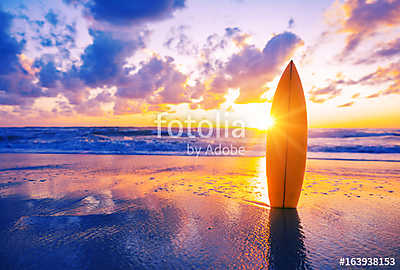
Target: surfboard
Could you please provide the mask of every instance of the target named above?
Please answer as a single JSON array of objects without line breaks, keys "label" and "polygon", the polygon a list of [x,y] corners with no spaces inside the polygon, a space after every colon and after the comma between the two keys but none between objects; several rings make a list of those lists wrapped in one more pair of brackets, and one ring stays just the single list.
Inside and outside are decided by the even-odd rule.
[{"label": "surfboard", "polygon": [[274,95],[271,110],[271,116],[274,120],[274,124],[267,132],[267,148],[266,153],[268,192],[271,207],[278,208],[296,208],[299,200],[304,176],[306,159],[308,130],[307,123],[307,116],[305,99],[300,78],[293,62],[291,60],[281,77]]}]

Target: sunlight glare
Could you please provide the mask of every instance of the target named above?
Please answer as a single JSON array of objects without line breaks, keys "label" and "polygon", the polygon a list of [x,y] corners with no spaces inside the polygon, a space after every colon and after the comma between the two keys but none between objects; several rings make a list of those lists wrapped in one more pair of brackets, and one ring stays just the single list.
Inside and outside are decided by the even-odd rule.
[{"label": "sunlight glare", "polygon": [[267,130],[273,127],[275,123],[275,119],[272,116],[268,115],[263,116],[265,117],[261,117],[257,119],[255,119],[250,122],[250,126],[256,128],[260,130]]},{"label": "sunlight glare", "polygon": [[273,127],[275,123],[275,119],[271,116],[268,116],[266,120],[266,128],[267,130]]}]

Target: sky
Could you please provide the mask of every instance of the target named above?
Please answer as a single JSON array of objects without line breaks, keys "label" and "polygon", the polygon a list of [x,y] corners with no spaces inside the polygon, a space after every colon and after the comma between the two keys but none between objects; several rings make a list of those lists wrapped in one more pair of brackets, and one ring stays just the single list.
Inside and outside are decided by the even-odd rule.
[{"label": "sky", "polygon": [[164,112],[166,119],[184,119],[189,115],[195,120],[209,119],[215,123],[217,113],[230,125],[237,119],[245,121],[248,127],[265,129],[269,122],[269,113],[274,92],[281,73],[292,58],[301,77],[307,104],[309,126],[328,128],[399,128],[400,122],[400,0],[300,1],[224,0],[156,0],[152,1],[126,0],[56,0],[52,1],[2,0],[0,6],[0,126],[154,126],[157,115]]}]

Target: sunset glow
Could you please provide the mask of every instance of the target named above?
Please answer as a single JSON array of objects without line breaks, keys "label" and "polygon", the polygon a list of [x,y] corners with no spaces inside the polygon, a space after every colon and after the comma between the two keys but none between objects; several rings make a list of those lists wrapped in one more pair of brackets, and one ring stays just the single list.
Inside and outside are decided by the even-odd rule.
[{"label": "sunset glow", "polygon": [[[400,122],[400,77],[398,41],[399,15],[391,10],[399,10],[397,1],[390,1],[388,5],[380,5],[380,1],[310,1],[305,4],[256,2],[224,1],[218,7],[209,1],[188,1],[154,10],[154,14],[144,14],[116,16],[118,7],[98,2],[91,8],[82,1],[49,1],[39,5],[32,2],[6,0],[2,6],[1,46],[10,48],[4,56],[8,63],[0,71],[0,126],[152,126],[157,113],[167,112],[172,118],[190,114],[194,117],[212,115],[214,111],[229,112],[233,118],[246,120],[249,127],[265,130],[273,123],[267,116],[280,74],[290,59],[294,60],[301,77],[308,107],[310,127],[397,127]],[[373,16],[379,7],[384,17]],[[203,18],[215,15],[213,22]],[[103,14],[100,10],[109,10],[109,14]]]}]

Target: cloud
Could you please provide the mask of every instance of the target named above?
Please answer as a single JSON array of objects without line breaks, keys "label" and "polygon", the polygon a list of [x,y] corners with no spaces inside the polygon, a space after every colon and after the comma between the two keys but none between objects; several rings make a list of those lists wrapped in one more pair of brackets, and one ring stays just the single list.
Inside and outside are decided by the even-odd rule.
[{"label": "cloud", "polygon": [[31,81],[35,78],[23,70],[21,70],[14,72],[4,75],[0,76],[0,91],[4,91],[8,95],[12,96],[16,98],[16,104],[22,104],[27,103],[22,100],[25,98],[32,98],[39,97],[45,95],[44,91],[39,87]]},{"label": "cloud", "polygon": [[45,16],[45,18],[51,25],[55,26],[57,25],[59,21],[58,16],[51,8]]},{"label": "cloud", "polygon": [[16,16],[14,16],[20,20],[15,24],[19,27],[23,27],[24,31],[20,32],[20,31],[13,33],[19,38],[27,39],[28,49],[30,52],[35,51],[38,53],[47,53],[50,51],[58,51],[60,57],[64,58],[67,62],[70,55],[70,50],[77,48],[75,41],[77,37],[76,21],[71,21],[77,18],[68,18],[68,16],[62,16],[61,13],[57,14],[51,9],[42,16],[47,17],[46,21],[42,20],[31,19],[28,12],[24,10],[18,11]]},{"label": "cloud", "polygon": [[57,68],[54,61],[54,56],[52,55],[44,55],[38,59],[36,59],[33,65],[35,68],[39,68],[40,70],[38,73],[39,83],[42,87],[51,88],[57,87],[56,86],[57,82],[61,79],[61,73]]},{"label": "cloud", "polygon": [[123,77],[118,83],[118,89],[116,95],[120,97],[135,99],[139,98],[144,99],[149,103],[156,104],[166,103],[171,104],[176,104],[190,101],[188,92],[190,88],[185,85],[188,76],[175,69],[174,58],[168,57],[163,59],[157,56],[153,56],[150,60],[142,64],[141,68],[133,75]]},{"label": "cloud", "polygon": [[118,98],[115,103],[113,110],[115,115],[121,115],[132,114],[143,113],[147,111],[148,105],[145,100],[139,99],[134,100],[130,99],[122,98]]},{"label": "cloud", "polygon": [[0,11],[0,57],[1,61],[0,70],[0,105],[24,105],[26,106],[33,103],[33,98],[41,96],[45,94],[42,89],[32,82],[34,78],[20,63],[19,58],[22,52],[24,46],[24,42],[18,42],[10,33],[10,29],[13,17],[9,14],[1,10]]},{"label": "cloud", "polygon": [[337,88],[336,82],[332,82],[331,84],[323,88],[319,88],[313,87],[313,89],[308,92],[309,96],[309,100],[313,102],[314,103],[323,103],[338,96],[342,93],[342,89]]},{"label": "cloud", "polygon": [[129,1],[123,0],[115,0],[111,1],[107,0],[91,0],[87,1],[79,0],[64,0],[64,2],[77,6],[82,6],[86,15],[91,17],[100,22],[106,22],[113,25],[122,26],[127,26],[138,23],[161,20],[172,17],[175,11],[185,7],[185,0],[157,0],[149,1],[133,0]]},{"label": "cloud", "polygon": [[379,56],[382,57],[387,58],[400,54],[400,38],[397,38],[397,39],[390,42],[384,46],[383,47],[383,48],[378,50],[375,52],[375,56]]},{"label": "cloud", "polygon": [[215,109],[219,107],[219,105],[225,102],[225,93],[217,93],[210,91],[208,91],[204,93],[202,102],[200,104],[201,108],[205,109],[206,110]]},{"label": "cloud", "polygon": [[145,47],[143,35],[139,35],[136,40],[129,40],[125,41],[121,39],[114,38],[111,33],[99,31],[90,30],[90,33],[93,38],[93,43],[87,47],[81,57],[83,63],[80,69],[80,78],[88,85],[93,87],[112,84],[115,79],[123,72],[123,66],[127,57],[132,56],[135,51]]},{"label": "cloud", "polygon": [[369,96],[369,98],[377,97],[381,95],[400,94],[400,62],[395,62],[397,63],[392,63],[385,67],[378,67],[375,71],[371,73],[366,75],[357,82],[362,83],[360,84],[375,86],[384,83],[388,83],[388,86],[376,94]]},{"label": "cloud", "polygon": [[[347,86],[358,85],[365,85],[367,86],[383,88],[383,89],[376,92],[365,97],[369,99],[392,94],[400,94],[400,62],[392,63],[385,67],[379,67],[373,72],[367,74],[356,80],[347,80],[342,78],[332,82],[326,87],[317,89],[315,87],[309,92],[311,101],[317,103],[322,103],[327,100],[335,97],[341,94],[341,90],[339,86],[343,88]],[[353,99],[359,97],[361,93],[357,93],[352,96]],[[320,96],[325,97],[321,100]],[[381,86],[386,85],[388,86]]]},{"label": "cloud", "polygon": [[221,66],[211,84],[211,91],[215,93],[226,93],[229,88],[240,88],[240,94],[235,103],[259,102],[263,101],[260,97],[266,90],[264,86],[267,82],[272,81],[274,77],[278,74],[282,65],[286,63],[293,54],[297,47],[303,45],[303,41],[296,35],[290,32],[284,32],[273,37],[268,41],[263,50],[259,49],[253,45],[244,45],[238,53],[234,54]]},{"label": "cloud", "polygon": [[172,27],[167,35],[167,38],[163,45],[167,48],[170,49],[176,50],[179,54],[186,55],[194,55],[198,53],[198,47],[196,46],[185,32],[189,27],[185,25],[181,25],[176,27]]},{"label": "cloud", "polygon": [[[184,1],[156,1],[151,4],[134,1],[124,2],[125,8],[117,5],[121,1],[76,1],[72,0],[67,2],[83,9],[86,15],[95,20],[90,23],[89,34],[93,41],[84,48],[80,56],[76,55],[70,58],[69,51],[74,46],[77,33],[75,23],[67,24],[68,18],[57,14],[52,10],[45,12],[45,20],[24,19],[26,24],[32,25],[32,33],[28,33],[30,47],[37,46],[42,55],[28,62],[21,60],[24,42],[19,42],[9,33],[12,17],[4,12],[0,12],[0,45],[7,49],[0,52],[9,65],[2,73],[0,66],[0,104],[17,105],[28,107],[39,97],[54,97],[57,105],[54,109],[55,113],[98,115],[104,114],[103,105],[114,102],[114,114],[122,114],[165,109],[172,104],[188,103],[191,108],[215,109],[224,101],[229,88],[241,88],[237,103],[258,102],[263,101],[260,96],[266,91],[265,84],[277,76],[282,67],[303,42],[297,35],[287,32],[276,35],[270,39],[262,50],[248,43],[249,34],[243,32],[237,27],[227,27],[222,35],[210,35],[203,47],[195,46],[185,32],[186,26],[177,26],[164,45],[185,55],[200,56],[199,66],[209,71],[202,73],[201,69],[187,74],[181,71],[173,58],[154,54],[134,67],[127,63],[127,59],[145,47],[149,33],[143,26],[130,28],[128,36],[126,29],[119,31],[121,26],[162,19],[171,17],[176,10],[184,7]],[[217,51],[230,51],[229,45],[235,47],[235,53],[219,59]],[[99,26],[103,21],[112,24],[104,28]],[[92,96],[102,89],[101,95]]]},{"label": "cloud", "polygon": [[41,39],[40,44],[44,47],[49,47],[53,46],[52,40],[48,38],[42,37],[39,38]]},{"label": "cloud", "polygon": [[340,31],[347,33],[347,42],[342,54],[342,58],[348,55],[352,52],[359,46],[361,42],[376,33],[380,31],[385,27],[394,27],[400,23],[400,0],[377,0],[373,1],[359,0],[350,0],[345,2],[341,6],[342,10],[344,11],[345,17],[341,22],[341,26]]},{"label": "cloud", "polygon": [[339,108],[348,107],[352,106],[355,102],[353,101],[349,102],[336,106]]},{"label": "cloud", "polygon": [[111,94],[107,91],[103,91],[94,97],[86,100],[86,101],[81,103],[74,108],[76,112],[84,115],[95,116],[101,116],[105,114],[105,112],[103,109],[102,105],[107,103],[111,103],[114,99]]},{"label": "cloud", "polygon": [[74,105],[78,105],[86,101],[90,94],[88,85],[81,79],[79,67],[73,65],[66,71],[61,70],[59,66],[56,62],[56,56],[51,54],[45,54],[34,61],[33,66],[35,68],[39,71],[35,74],[38,80],[38,86],[39,86],[46,90],[44,96],[51,97],[55,97],[60,94],[67,98],[70,104]]},{"label": "cloud", "polygon": [[[165,19],[173,16],[174,11],[185,7],[185,0],[161,0],[149,2],[137,1],[125,1],[121,0],[115,1],[91,0],[64,0],[64,2],[73,6],[82,8],[87,18],[93,19],[89,33],[93,40],[84,50],[80,57],[80,64],[74,63],[66,70],[62,67],[62,63],[56,61],[55,56],[51,59],[38,58],[34,65],[40,70],[37,75],[41,87],[47,88],[47,95],[54,96],[61,94],[67,98],[70,103],[81,112],[85,111],[82,106],[88,105],[93,106],[99,99],[89,99],[91,88],[116,86],[118,93],[127,93],[134,98],[139,98],[143,93],[138,94],[138,97],[133,97],[136,90],[137,94],[144,89],[144,79],[137,81],[132,81],[139,78],[129,74],[134,70],[126,65],[126,59],[134,55],[136,51],[146,47],[146,39],[150,33],[142,27],[130,28],[129,33],[120,31],[124,26]],[[166,73],[162,79],[163,91],[157,94],[158,102],[165,101],[176,103],[179,99],[173,95],[177,86],[185,76],[180,77],[172,72]],[[55,46],[59,48],[67,39],[60,40],[57,35],[51,35],[41,34],[38,38],[43,46]],[[61,24],[59,18],[51,9],[45,16],[47,21],[58,28]],[[75,24],[65,24],[65,30],[72,35],[76,34]],[[66,48],[60,52],[63,57],[69,57],[69,50]],[[110,27],[103,28],[101,23],[108,23]],[[169,75],[175,84],[166,81]],[[148,94],[152,95],[157,89],[152,88]],[[146,80],[153,81],[148,76]],[[121,106],[115,106],[120,111]],[[89,112],[93,114],[97,110]],[[98,29],[107,29],[101,31]]]},{"label": "cloud", "polygon": [[381,92],[378,92],[367,96],[366,98],[369,99],[376,98],[380,96],[381,94]]},{"label": "cloud", "polygon": [[379,44],[375,47],[379,48],[372,53],[372,54],[365,58],[360,59],[356,61],[356,64],[368,64],[375,63],[382,60],[382,59],[386,59],[390,60],[391,59],[395,56],[400,55],[400,38],[391,41],[387,43],[381,44]]},{"label": "cloud", "polygon": [[233,41],[233,42],[237,47],[241,48],[247,45],[246,40],[251,36],[247,33],[243,32],[242,31],[240,28],[236,27],[228,27],[226,28],[225,29],[225,37]]},{"label": "cloud", "polygon": [[242,31],[239,27],[228,27],[224,29],[224,33],[225,34],[221,35],[214,33],[207,37],[205,42],[198,51],[198,55],[196,55],[197,58],[202,60],[199,65],[198,70],[202,75],[207,76],[214,76],[217,71],[222,69],[226,59],[220,56],[225,55],[227,51],[237,50],[241,50],[248,45],[248,42],[251,35]]},{"label": "cloud", "polygon": [[24,45],[24,42],[19,42],[10,34],[10,30],[13,18],[10,14],[5,12],[0,9],[0,57],[1,61],[0,70],[0,75],[9,73],[18,69],[19,65],[18,56],[21,52]]},{"label": "cloud", "polygon": [[121,38],[114,37],[112,33],[100,31],[90,30],[90,33],[93,38],[93,43],[87,46],[81,56],[81,65],[72,64],[69,69],[65,70],[57,63],[56,55],[52,55],[46,54],[35,60],[34,67],[38,69],[37,76],[39,80],[38,84],[42,87],[47,88],[46,95],[55,97],[59,94],[64,95],[72,105],[79,105],[86,102],[92,88],[108,86],[118,86],[130,72],[131,68],[125,67],[126,62],[126,58],[131,56],[138,50],[145,47],[144,41],[146,33],[140,33],[135,36],[136,39],[131,39],[125,40]]},{"label": "cloud", "polygon": [[295,26],[295,22],[293,18],[290,18],[288,22],[288,28],[291,29]]}]

